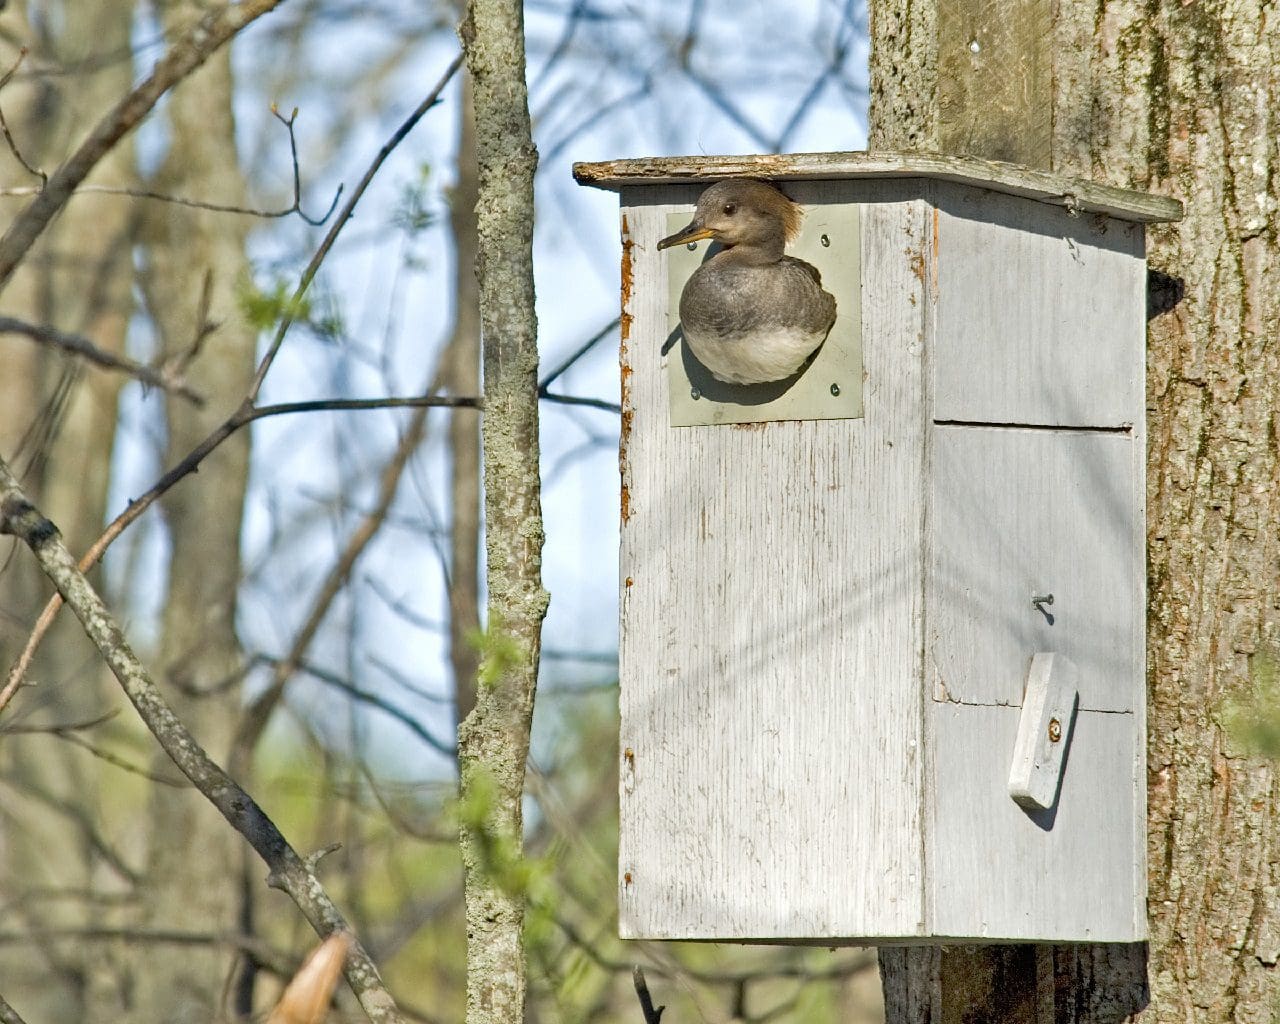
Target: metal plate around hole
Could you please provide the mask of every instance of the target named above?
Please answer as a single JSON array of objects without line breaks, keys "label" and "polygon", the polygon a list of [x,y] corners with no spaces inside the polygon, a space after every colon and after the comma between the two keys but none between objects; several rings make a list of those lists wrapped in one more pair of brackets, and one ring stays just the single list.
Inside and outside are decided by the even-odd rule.
[{"label": "metal plate around hole", "polygon": [[[679,330],[679,301],[685,282],[709,252],[710,241],[697,243],[694,249],[682,245],[668,249],[668,342],[664,345],[670,397],[670,425],[687,426],[774,421],[860,418],[863,414],[863,364],[861,343],[860,270],[860,242],[858,208],[855,204],[825,204],[806,207],[800,235],[788,248],[788,253],[814,265],[820,272],[823,285],[836,299],[837,319],[823,346],[799,374],[782,382],[754,385],[731,385],[716,380],[689,351]],[[688,223],[693,210],[667,215],[667,234],[675,233]]]}]

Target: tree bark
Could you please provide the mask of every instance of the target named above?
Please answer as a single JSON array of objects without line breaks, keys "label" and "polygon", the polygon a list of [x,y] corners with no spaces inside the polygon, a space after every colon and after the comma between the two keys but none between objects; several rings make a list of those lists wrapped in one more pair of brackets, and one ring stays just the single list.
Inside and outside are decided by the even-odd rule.
[{"label": "tree bark", "polygon": [[525,970],[522,932],[526,895],[522,881],[522,799],[540,647],[540,632],[548,598],[541,584],[542,521],[540,505],[536,325],[532,268],[533,180],[538,156],[532,142],[526,92],[522,6],[518,0],[471,0],[460,29],[473,82],[479,190],[476,210],[485,403],[483,438],[488,593],[488,622],[475,706],[459,727],[459,762],[462,816],[460,839],[464,866],[467,931],[467,1024],[511,1024],[524,1018]]},{"label": "tree bark", "polygon": [[[1026,0],[1007,24],[1049,15],[1048,32],[1000,35],[982,4],[969,3],[940,20],[936,4],[879,0],[872,4],[872,147],[923,148],[999,157],[1006,144],[1049,153],[1053,171],[1174,195],[1187,205],[1183,222],[1150,231],[1148,249],[1157,288],[1149,294],[1148,399],[1149,732],[1148,745],[1150,949],[1120,946],[1065,946],[1055,949],[1051,973],[1041,963],[1037,1018],[946,986],[948,952],[888,951],[882,957],[888,1021],[1051,1019],[1058,1022],[1195,1021],[1199,1024],[1271,1021],[1280,991],[1280,865],[1276,850],[1277,779],[1273,764],[1250,754],[1221,726],[1223,702],[1252,694],[1251,659],[1273,657],[1280,637],[1280,466],[1276,423],[1280,400],[1280,299],[1275,189],[1280,27],[1260,0],[1224,4],[1060,3],[1037,12],[1044,0]],[[981,95],[972,83],[1003,70],[1033,85],[1030,104],[976,103],[966,110],[946,109],[947,97]],[[966,974],[991,977],[1005,953],[967,956]]]}]

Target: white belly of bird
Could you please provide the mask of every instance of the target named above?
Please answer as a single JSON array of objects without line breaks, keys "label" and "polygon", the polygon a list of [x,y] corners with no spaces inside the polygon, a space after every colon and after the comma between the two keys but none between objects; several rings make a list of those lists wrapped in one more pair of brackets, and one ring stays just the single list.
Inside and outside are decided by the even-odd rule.
[{"label": "white belly of bird", "polygon": [[740,335],[728,339],[700,337],[686,329],[686,339],[694,355],[717,379],[728,383],[751,384],[779,381],[793,375],[824,339],[826,332],[818,333],[783,327]]}]

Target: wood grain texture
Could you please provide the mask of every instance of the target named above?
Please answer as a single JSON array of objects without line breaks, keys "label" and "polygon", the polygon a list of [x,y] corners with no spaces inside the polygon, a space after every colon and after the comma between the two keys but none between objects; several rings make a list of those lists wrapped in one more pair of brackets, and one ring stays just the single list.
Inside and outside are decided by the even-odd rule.
[{"label": "wood grain texture", "polygon": [[1066,209],[942,182],[933,188],[939,208],[935,237],[938,315],[934,367],[936,419],[1005,423],[1115,427],[1137,422],[1143,415],[1146,275],[1142,226],[1102,216],[1073,216]]},{"label": "wood grain texture", "polygon": [[915,153],[851,151],[817,153],[713,156],[701,155],[574,163],[573,172],[578,183],[615,190],[630,186],[712,181],[738,176],[766,178],[771,181],[911,178],[954,182],[1089,213],[1101,213],[1141,223],[1175,221],[1182,217],[1182,204],[1175,199],[1053,174],[999,161]]},{"label": "wood grain texture", "polygon": [[951,154],[971,154],[1043,168],[1051,166],[1053,108],[1041,100],[1051,92],[1053,65],[1041,42],[1052,35],[1055,4],[1049,0],[952,0],[938,5],[937,56],[938,150]]},{"label": "wood grain texture", "polygon": [[935,935],[994,940],[1043,940],[1136,941],[1145,937],[1144,815],[1137,792],[1143,788],[1142,745],[1133,715],[1082,711],[1077,715],[1056,812],[1027,813],[1006,792],[1009,762],[1020,712],[1018,708],[935,703],[930,712],[935,778],[947,781],[930,794],[927,830],[927,855],[931,924]]},{"label": "wood grain texture", "polygon": [[648,188],[623,196],[633,255],[632,324],[623,364],[631,431],[623,452],[628,508],[622,529],[620,930],[624,936],[795,939],[917,935],[921,928],[920,720],[922,461],[922,346],[924,206],[892,183],[798,184],[788,190],[805,205],[853,195],[886,201],[862,211],[865,419],[671,429],[661,348],[666,332],[666,265],[655,247],[671,211],[691,209],[698,187]]},{"label": "wood grain texture", "polygon": [[[1143,699],[1144,564],[1141,507],[1135,497],[1142,455],[1128,435],[985,427],[935,426],[933,433],[931,492],[932,553],[927,593],[933,699],[975,704],[1020,705],[1030,657],[1038,651],[1062,653],[1077,666],[1082,709],[1133,712]],[[1031,596],[1054,594],[1053,606],[1034,607]]]},{"label": "wood grain texture", "polygon": [[[960,228],[930,198],[958,206],[958,187],[922,181],[845,180],[787,183],[800,203],[860,202],[865,419],[670,427],[668,372],[660,351],[668,333],[668,261],[655,250],[673,213],[688,214],[700,190],[695,184],[624,190],[624,268],[620,928],[625,937],[837,942],[843,940],[1139,939],[1144,888],[1142,770],[1142,452],[1145,439],[1134,306],[1132,235],[1118,246],[1126,277],[1103,295],[1081,330],[1118,322],[1118,353],[1081,361],[1073,377],[1040,350],[1075,344],[1068,308],[1051,328],[1026,327],[1020,352],[1011,315],[984,308],[964,318],[964,292],[1000,280],[997,271],[944,272],[948,240],[969,230],[970,253],[1035,291],[1112,256],[1121,227],[1071,242],[1066,259],[1019,262],[1026,245],[1064,246],[1059,211],[1006,198],[989,232]],[[1080,712],[1058,806],[1028,816],[1006,790],[1027,665],[1037,651],[1060,652],[1079,668]],[[979,378],[946,409],[972,416],[1026,415],[1033,425],[937,422],[948,373],[967,373],[966,349],[948,335],[989,315],[1013,366],[1001,388]],[[1018,316],[1033,319],[1044,305],[1010,299]],[[1056,595],[1046,615],[1030,599],[1043,592]]]}]

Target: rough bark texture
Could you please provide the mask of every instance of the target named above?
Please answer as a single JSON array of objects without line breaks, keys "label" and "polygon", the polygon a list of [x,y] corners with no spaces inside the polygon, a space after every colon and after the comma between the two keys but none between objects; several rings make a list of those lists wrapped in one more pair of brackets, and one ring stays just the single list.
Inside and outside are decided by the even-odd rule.
[{"label": "rough bark texture", "polygon": [[[172,490],[162,504],[172,548],[160,654],[167,697],[181,719],[216,757],[226,756],[239,713],[241,654],[235,630],[236,599],[240,580],[240,531],[249,464],[249,430],[228,438],[193,477]],[[188,373],[210,400],[199,410],[180,398],[169,398],[167,466],[175,464],[206,437],[248,393],[255,366],[256,333],[237,310],[235,290],[251,278],[245,251],[246,219],[225,214],[151,205],[147,222],[150,260],[143,277],[144,292],[166,354],[187,351],[206,330],[204,319],[218,326],[204,338]],[[155,785],[152,793],[145,913],[147,926],[173,927],[185,921],[215,931],[236,930],[239,905],[240,844],[215,811],[193,792]],[[157,182],[162,191],[242,204],[245,190],[236,151],[230,52],[224,49],[174,91],[168,111],[173,128],[170,150]],[[233,957],[217,949],[154,949],[134,959],[134,1013],[141,1019],[198,1023],[223,1001]],[[167,13],[175,21],[190,21],[192,5],[178,5]]]},{"label": "rough bark texture", "polygon": [[[1276,848],[1277,782],[1273,764],[1248,755],[1222,727],[1223,702],[1252,692],[1251,659],[1273,657],[1280,639],[1280,449],[1276,418],[1280,403],[1280,290],[1277,286],[1276,190],[1280,23],[1261,1],[1167,4],[1061,0],[1051,35],[1026,44],[1050,48],[1054,92],[1041,100],[1052,109],[1053,170],[1173,195],[1187,204],[1184,221],[1149,233],[1149,261],[1163,287],[1151,291],[1148,368],[1149,754],[1150,1002],[1142,1021],[1271,1022],[1280,996],[1280,870]],[[930,31],[932,4],[890,0],[872,4],[872,146],[946,148],[937,115],[939,52],[949,44]],[[1072,1022],[1121,1021],[1145,1004],[1142,947],[1083,947],[1055,950],[1053,1020]],[[949,1019],[920,1017],[898,979],[908,974],[885,956],[889,1021]]]},{"label": "rough bark texture", "polygon": [[522,935],[525,895],[521,885],[522,797],[540,647],[540,632],[548,598],[541,585],[542,520],[540,506],[536,327],[532,270],[533,178],[537,162],[527,105],[522,7],[518,0],[472,0],[460,30],[473,83],[479,180],[477,209],[480,310],[483,336],[485,509],[489,611],[486,642],[475,707],[459,727],[459,768],[464,817],[460,838],[464,866],[468,949],[467,1024],[494,1024],[521,1021],[524,1013],[525,971]]}]

